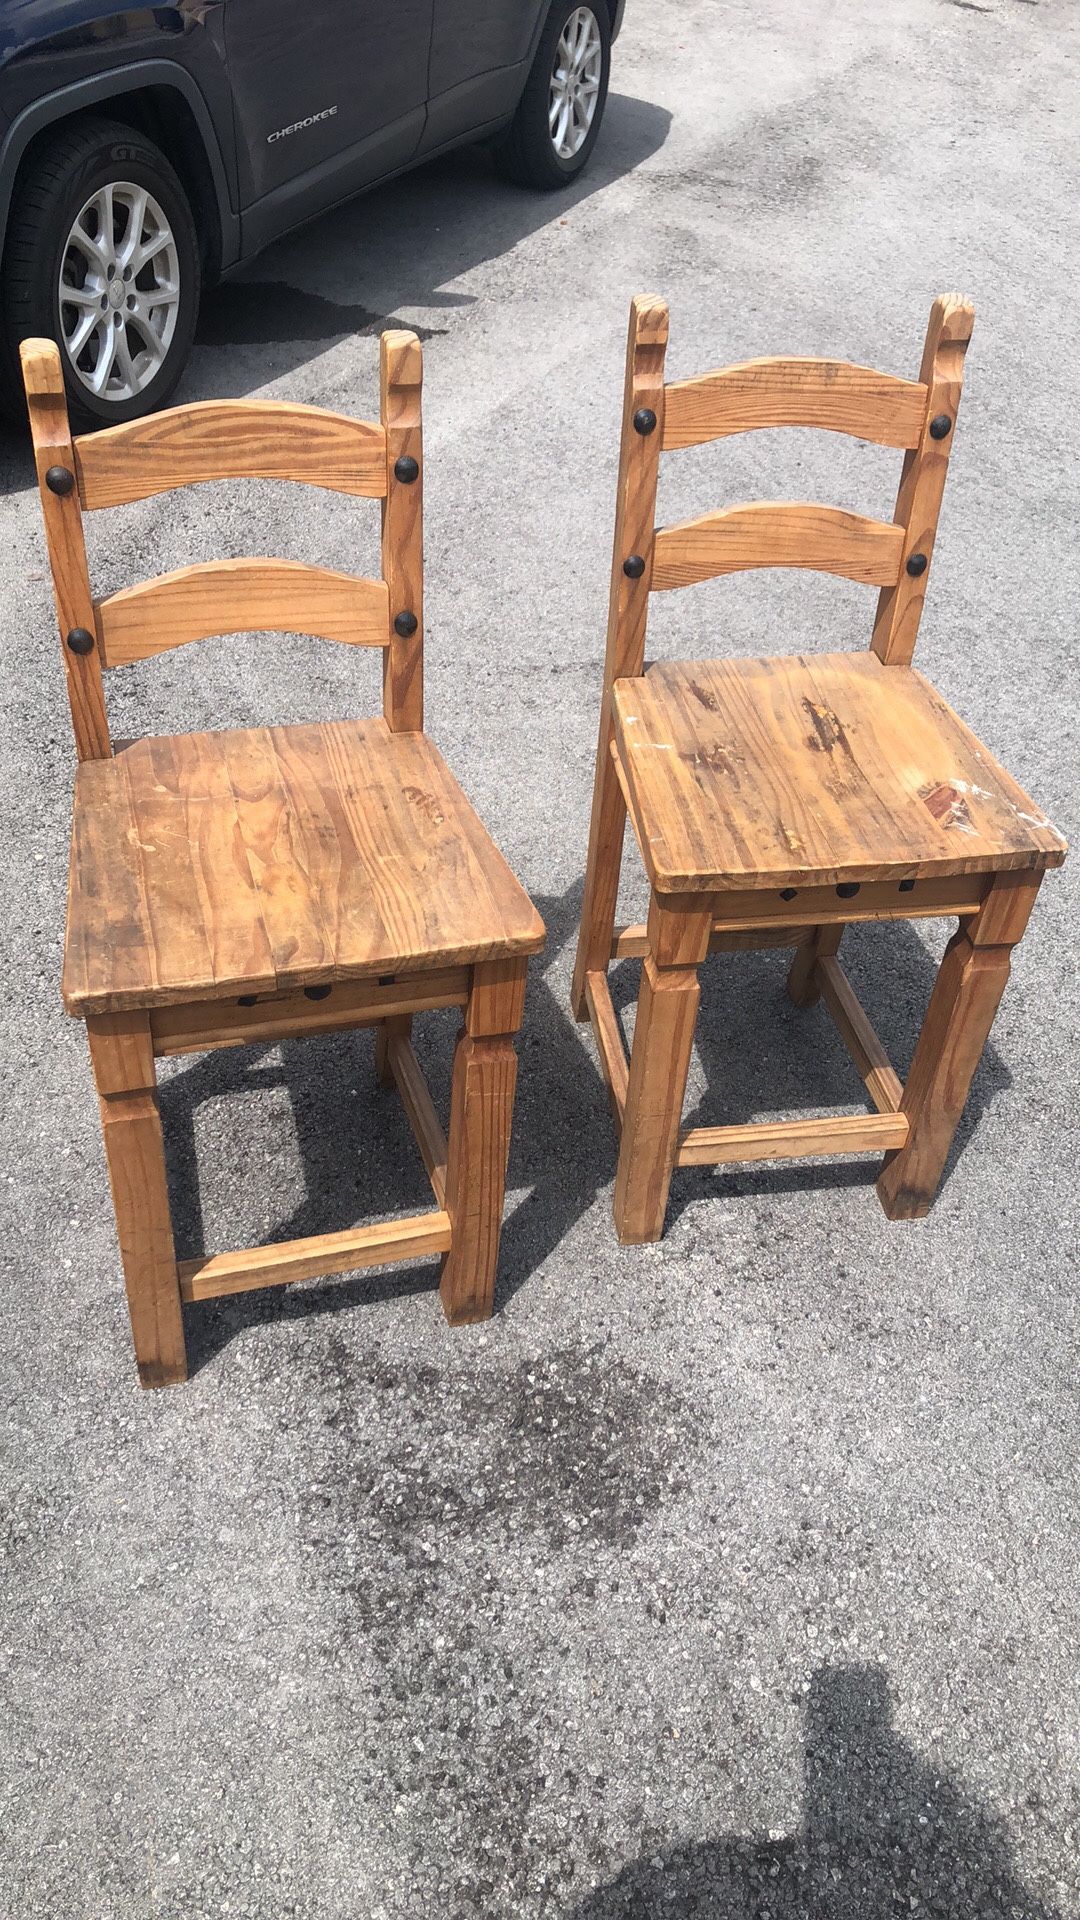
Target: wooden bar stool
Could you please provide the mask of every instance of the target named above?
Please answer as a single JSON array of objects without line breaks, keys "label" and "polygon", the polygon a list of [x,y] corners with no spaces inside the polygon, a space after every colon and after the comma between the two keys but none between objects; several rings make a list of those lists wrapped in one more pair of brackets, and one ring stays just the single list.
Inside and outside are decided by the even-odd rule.
[{"label": "wooden bar stool", "polygon": [[[41,339],[22,344],[23,367],[78,757],[63,982],[65,1008],[87,1022],[140,1380],[151,1387],[187,1377],[181,1302],[440,1253],[442,1306],[453,1325],[484,1318],[492,1308],[527,961],[544,944],[542,923],[422,727],[421,349],[413,334],[389,331],[381,340],[381,425],[292,404],[208,401],[72,440],[57,347]],[[155,1080],[155,1057],[373,1025],[379,1079],[396,1084],[432,1181],[435,1210],[319,1237],[176,1261]],[[284,478],[382,501],[382,579],[371,581],[284,559],[236,559],[191,566],[94,601],[87,571],[81,514],[208,479]],[[101,672],[204,637],[252,630],[297,631],[383,651],[383,718],[143,739],[112,748]],[[465,1013],[454,1061],[447,1141],[409,1039],[414,1012],[460,1005]]]},{"label": "wooden bar stool", "polygon": [[[929,1211],[960,1114],[1045,868],[1062,864],[1066,843],[912,664],[974,312],[952,294],[934,302],[917,382],[841,362],[767,358],[664,386],[668,312],[660,299],[639,297],[631,307],[608,635],[590,843],[572,1002],[578,1020],[590,1015],[621,1138],[614,1202],[616,1229],[624,1243],[659,1239],[674,1166],[885,1151],[877,1192],[890,1218],[914,1218]],[[874,1113],[768,1124],[682,1129],[681,1114],[699,999],[698,968],[709,952],[793,945],[788,991],[799,1007],[823,998],[865,1082]],[[644,666],[648,596],[740,569],[794,566],[837,574],[881,588],[869,652]],[[785,425],[818,426],[906,450],[892,525],[815,504],[744,504],[670,528],[654,529],[659,455],[735,433]],[[854,921],[957,916],[905,1087],[901,1086],[836,958],[844,926]],[[648,925],[614,927],[626,815],[628,811],[651,885]],[[644,960],[631,1057],[627,1063],[606,977],[610,960],[638,954]]]}]

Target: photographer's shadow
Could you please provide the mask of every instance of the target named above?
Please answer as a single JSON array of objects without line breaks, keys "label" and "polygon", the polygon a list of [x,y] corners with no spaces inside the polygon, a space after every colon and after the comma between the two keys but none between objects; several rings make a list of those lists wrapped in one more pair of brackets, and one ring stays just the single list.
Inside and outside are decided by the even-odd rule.
[{"label": "photographer's shadow", "polygon": [[931,1920],[981,1920],[981,1916],[1008,1915],[1014,1920],[1062,1920],[1059,1912],[1027,1892],[1017,1874],[1003,1822],[938,1765],[926,1763],[892,1727],[886,1675],[878,1666],[820,1667],[812,1678],[806,1705],[803,1820],[798,1830],[780,1841],[750,1835],[722,1834],[681,1845],[659,1860],[653,1853],[626,1866],[613,1881],[595,1889],[575,1908],[570,1920],[767,1920],[893,1920],[901,1912]]}]

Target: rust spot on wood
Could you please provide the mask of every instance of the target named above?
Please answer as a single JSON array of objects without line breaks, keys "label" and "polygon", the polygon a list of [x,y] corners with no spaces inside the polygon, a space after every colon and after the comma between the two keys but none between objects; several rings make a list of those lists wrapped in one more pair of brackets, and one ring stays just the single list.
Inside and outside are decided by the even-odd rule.
[{"label": "rust spot on wood", "polygon": [[814,734],[807,736],[807,743],[812,750],[833,754],[838,748],[850,755],[851,749],[843,725],[832,709],[804,698],[801,703],[814,728]]}]

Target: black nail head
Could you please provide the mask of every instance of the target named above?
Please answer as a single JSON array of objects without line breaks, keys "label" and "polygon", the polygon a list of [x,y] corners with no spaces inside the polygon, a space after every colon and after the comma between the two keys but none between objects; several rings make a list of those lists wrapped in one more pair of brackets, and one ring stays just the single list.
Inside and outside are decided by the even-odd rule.
[{"label": "black nail head", "polygon": [[644,437],[654,432],[657,422],[656,412],[649,408],[640,408],[633,414],[633,425],[636,432]]},{"label": "black nail head", "polygon": [[245,995],[238,997],[237,1006],[252,1006],[257,1004],[257,995]]},{"label": "black nail head", "polygon": [[75,484],[73,472],[61,465],[53,465],[47,471],[45,477],[46,485],[51,492],[58,496],[63,497],[71,493]]},{"label": "black nail head", "polygon": [[332,990],[330,984],[310,986],[303,989],[305,997],[313,1001],[319,1001],[328,997]]},{"label": "black nail head", "polygon": [[67,632],[67,645],[70,651],[81,656],[87,655],[94,649],[94,637],[86,628],[76,627]]},{"label": "black nail head", "polygon": [[943,413],[934,417],[930,424],[929,431],[931,437],[935,440],[941,440],[948,436],[953,423],[951,417],[947,414]]},{"label": "black nail head", "polygon": [[394,627],[397,634],[402,637],[410,637],[417,631],[418,623],[416,616],[410,611],[404,611],[395,616]]},{"label": "black nail head", "polygon": [[927,565],[927,557],[921,553],[912,553],[906,563],[906,571],[910,577],[919,577],[925,572]]},{"label": "black nail head", "polygon": [[836,892],[838,896],[844,899],[854,897],[860,890],[860,883],[841,883],[836,886]]},{"label": "black nail head", "polygon": [[395,974],[389,974],[377,977],[379,986],[391,986],[395,984],[396,978]]},{"label": "black nail head", "polygon": [[913,891],[916,883],[912,877],[899,882],[899,891],[904,893]]},{"label": "black nail head", "polygon": [[785,901],[789,901],[797,897],[797,888],[789,887],[780,891],[779,897]]},{"label": "black nail head", "polygon": [[640,579],[645,571],[645,560],[641,555],[631,554],[626,559],[623,564],[624,575],[633,580]]},{"label": "black nail head", "polygon": [[416,460],[410,456],[401,456],[395,463],[394,472],[397,479],[402,483],[409,484],[415,482],[419,474],[419,466]]}]

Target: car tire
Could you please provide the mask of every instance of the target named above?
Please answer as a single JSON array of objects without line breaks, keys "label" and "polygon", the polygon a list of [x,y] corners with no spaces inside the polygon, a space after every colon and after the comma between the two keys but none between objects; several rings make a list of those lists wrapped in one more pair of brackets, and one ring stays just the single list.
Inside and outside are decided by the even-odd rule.
[{"label": "car tire", "polygon": [[199,249],[190,203],[175,172],[161,151],[139,132],[96,115],[71,124],[43,140],[18,186],[4,253],[3,313],[5,358],[17,384],[18,344],[28,336],[50,336],[60,347],[69,406],[78,428],[115,424],[151,413],[171,397],[192,346],[199,305],[201,276]]},{"label": "car tire", "polygon": [[591,0],[591,4],[577,5],[571,0],[556,0],[549,15],[514,118],[493,151],[501,170],[515,182],[550,191],[570,184],[586,167],[600,130],[608,90],[611,48],[610,18],[605,0]]}]

